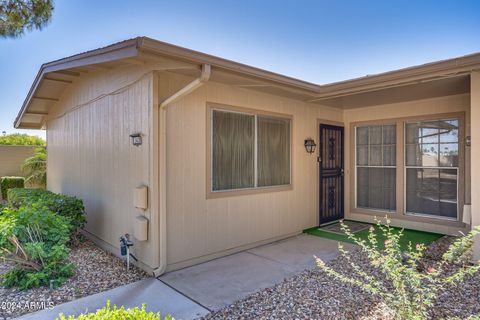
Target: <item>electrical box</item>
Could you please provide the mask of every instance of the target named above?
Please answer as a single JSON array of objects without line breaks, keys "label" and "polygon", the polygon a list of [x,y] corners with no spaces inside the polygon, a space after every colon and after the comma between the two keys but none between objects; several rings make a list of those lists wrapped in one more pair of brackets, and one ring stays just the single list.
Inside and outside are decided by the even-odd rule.
[{"label": "electrical box", "polygon": [[134,205],[135,207],[140,209],[145,210],[148,208],[148,187],[146,186],[142,186],[135,188],[134,195]]},{"label": "electrical box", "polygon": [[146,217],[142,216],[138,216],[135,218],[134,225],[134,237],[139,241],[147,241],[148,239],[148,220]]}]

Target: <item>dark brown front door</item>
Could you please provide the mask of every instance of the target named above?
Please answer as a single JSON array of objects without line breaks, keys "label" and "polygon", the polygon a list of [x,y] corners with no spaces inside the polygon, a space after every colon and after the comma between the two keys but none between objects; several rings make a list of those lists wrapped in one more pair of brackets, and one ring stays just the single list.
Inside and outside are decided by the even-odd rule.
[{"label": "dark brown front door", "polygon": [[319,222],[321,225],[344,218],[344,147],[343,143],[344,139],[344,128],[337,126],[321,124],[319,129],[320,131],[319,159],[320,169],[320,190]]}]

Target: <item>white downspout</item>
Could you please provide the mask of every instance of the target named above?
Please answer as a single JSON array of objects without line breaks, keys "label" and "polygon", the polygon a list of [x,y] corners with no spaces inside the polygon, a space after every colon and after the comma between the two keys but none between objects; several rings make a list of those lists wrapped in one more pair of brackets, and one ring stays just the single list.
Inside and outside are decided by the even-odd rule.
[{"label": "white downspout", "polygon": [[207,81],[209,80],[211,73],[211,66],[205,63],[202,67],[202,71],[200,77],[194,80],[178,91],[163,101],[160,105],[161,108],[165,108],[169,105],[182,98],[186,95],[192,92],[201,86]]},{"label": "white downspout", "polygon": [[210,79],[211,71],[211,66],[205,63],[202,67],[202,71],[200,76],[172,95],[160,103],[159,114],[160,119],[159,122],[159,132],[160,136],[159,143],[159,167],[159,175],[160,179],[159,183],[160,205],[159,209],[160,231],[160,266],[152,271],[155,278],[161,275],[165,272],[167,265],[167,248],[166,244],[167,236],[166,218],[167,214],[166,198],[166,174],[167,170],[166,161],[166,139],[167,135],[166,128],[166,112],[168,106],[184,97],[198,88]]}]

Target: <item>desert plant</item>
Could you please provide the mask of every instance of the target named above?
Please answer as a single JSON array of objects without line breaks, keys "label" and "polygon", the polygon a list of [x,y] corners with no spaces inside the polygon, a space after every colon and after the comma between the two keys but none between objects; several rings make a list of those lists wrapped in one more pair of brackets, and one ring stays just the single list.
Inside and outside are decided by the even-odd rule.
[{"label": "desert plant", "polygon": [[68,256],[69,250],[67,246],[69,239],[69,220],[54,213],[47,208],[38,204],[16,209],[5,207],[0,214],[0,258],[14,264],[14,267],[2,275],[2,285],[6,287],[16,286],[21,289],[28,289],[33,287],[59,285],[72,275],[74,266],[68,262]]},{"label": "desert plant", "polygon": [[[341,273],[331,268],[320,259],[316,258],[318,267],[332,277],[349,284],[359,287],[366,292],[380,297],[395,313],[396,319],[427,319],[429,309],[434,303],[440,290],[445,286],[449,284],[457,285],[462,282],[466,275],[472,275],[480,269],[480,265],[471,263],[470,253],[474,238],[480,231],[478,227],[473,229],[470,233],[456,240],[445,253],[440,261],[436,262],[432,265],[425,265],[423,254],[426,247],[422,244],[417,244],[414,248],[411,244],[406,252],[402,252],[399,241],[404,231],[394,231],[390,226],[390,221],[387,217],[385,224],[376,219],[376,227],[381,230],[385,238],[384,249],[379,249],[378,242],[372,225],[367,241],[359,239],[350,231],[347,225],[341,224],[342,229],[361,249],[368,259],[370,267],[376,272],[368,272],[358,265],[347,250],[339,243],[339,249],[356,276]],[[454,273],[446,267],[453,265],[454,265]]]},{"label": "desert plant", "polygon": [[[58,320],[115,320],[119,319],[130,320],[162,320],[160,313],[147,312],[145,303],[141,308],[131,308],[127,309],[122,306],[119,309],[115,304],[112,308],[109,300],[105,308],[99,309],[94,313],[82,314],[77,317],[71,315],[71,316],[66,317],[61,313],[57,319]],[[162,319],[165,320],[175,320],[169,314]]]},{"label": "desert plant", "polygon": [[14,177],[6,176],[0,178],[0,188],[2,197],[5,201],[7,198],[7,193],[9,189],[14,188],[24,188],[25,179],[22,177]]},{"label": "desert plant", "polygon": [[19,209],[23,206],[29,206],[39,204],[46,207],[53,212],[68,219],[69,221],[68,225],[72,240],[76,238],[80,229],[82,229],[86,223],[84,206],[82,200],[78,199],[79,198],[54,193],[43,189],[10,189],[7,194],[8,204],[11,208]]},{"label": "desert plant", "polygon": [[47,156],[45,147],[37,147],[34,151],[34,155],[30,157],[25,159],[20,169],[26,174],[25,182],[32,186],[37,186],[41,188],[46,188],[47,176]]}]

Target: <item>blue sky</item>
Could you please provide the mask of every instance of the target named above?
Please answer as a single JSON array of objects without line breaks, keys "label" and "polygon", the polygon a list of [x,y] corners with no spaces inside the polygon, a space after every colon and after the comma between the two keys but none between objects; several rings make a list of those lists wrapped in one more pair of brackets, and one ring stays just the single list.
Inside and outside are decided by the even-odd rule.
[{"label": "blue sky", "polygon": [[[181,0],[157,1],[122,1],[56,0],[52,23],[42,30],[29,33],[19,39],[0,39],[0,131],[14,132],[12,123],[41,64],[50,61],[140,35],[146,36],[320,84],[332,82],[458,56],[480,51],[480,1],[349,1],[251,0],[185,1]],[[29,134],[45,135],[40,131],[27,130]]]}]

